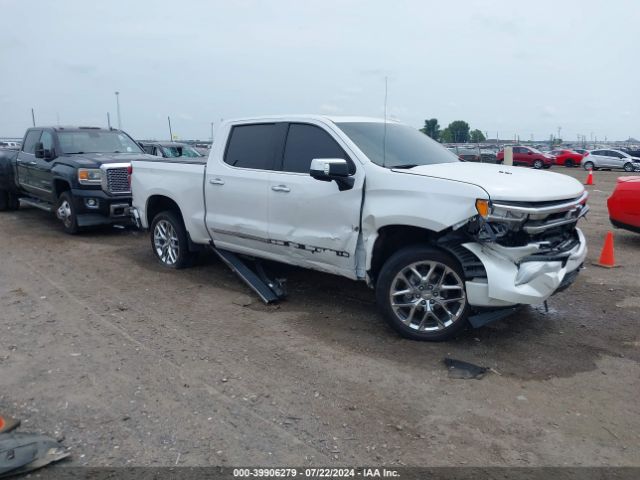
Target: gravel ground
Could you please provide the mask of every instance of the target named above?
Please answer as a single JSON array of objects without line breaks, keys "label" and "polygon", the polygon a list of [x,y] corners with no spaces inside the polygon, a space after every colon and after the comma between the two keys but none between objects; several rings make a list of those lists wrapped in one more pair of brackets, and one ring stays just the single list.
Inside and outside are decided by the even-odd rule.
[{"label": "gravel ground", "polygon": [[[265,306],[221,263],[207,254],[190,270],[167,271],[154,262],[146,233],[110,228],[67,237],[51,215],[32,209],[0,214],[0,334],[0,412],[24,419],[21,431],[38,431],[62,438],[73,454],[66,465],[112,466],[133,465],[454,465],[485,466],[640,465],[639,310],[640,234],[615,230],[617,270],[592,267],[609,228],[605,202],[619,172],[596,172],[588,221],[581,222],[590,246],[588,265],[572,288],[550,299],[548,313],[540,306],[526,309],[508,319],[477,330],[469,330],[452,342],[435,344],[413,342],[397,337],[376,313],[373,293],[359,283],[314,272],[288,268],[290,299],[276,306]],[[481,380],[450,380],[441,360],[447,355],[496,369]],[[584,170],[555,169],[584,180]]]}]

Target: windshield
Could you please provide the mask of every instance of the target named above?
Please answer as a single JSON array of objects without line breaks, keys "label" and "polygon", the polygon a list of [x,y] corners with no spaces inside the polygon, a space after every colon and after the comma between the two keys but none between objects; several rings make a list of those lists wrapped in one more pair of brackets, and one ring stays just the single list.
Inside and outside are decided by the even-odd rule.
[{"label": "windshield", "polygon": [[83,153],[142,153],[140,147],[128,136],[121,132],[115,131],[93,130],[83,130],[81,131],[62,131],[58,132],[59,141],[62,152],[66,154]]},{"label": "windshield", "polygon": [[161,147],[163,151],[166,158],[189,157],[201,157],[202,155],[193,148],[187,145],[179,145],[175,146],[165,146]]},{"label": "windshield", "polygon": [[459,160],[456,155],[418,130],[406,125],[391,123],[386,123],[386,135],[384,123],[365,122],[339,122],[338,126],[367,156],[370,160],[378,165],[393,168],[403,167],[410,168],[414,166],[458,162]]}]

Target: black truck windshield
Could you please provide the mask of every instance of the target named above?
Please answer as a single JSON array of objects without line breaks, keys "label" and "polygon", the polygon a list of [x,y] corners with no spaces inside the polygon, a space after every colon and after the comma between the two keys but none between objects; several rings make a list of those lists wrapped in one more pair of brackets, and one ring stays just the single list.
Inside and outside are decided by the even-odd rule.
[{"label": "black truck windshield", "polygon": [[390,168],[411,168],[415,166],[459,162],[457,156],[418,130],[405,125],[387,122],[385,134],[385,124],[381,122],[338,122],[338,126],[367,156],[373,163]]},{"label": "black truck windshield", "polygon": [[58,131],[59,141],[62,152],[66,154],[83,153],[133,153],[138,154],[142,152],[139,146],[129,137],[124,133],[116,131],[94,130],[81,130],[77,131]]}]

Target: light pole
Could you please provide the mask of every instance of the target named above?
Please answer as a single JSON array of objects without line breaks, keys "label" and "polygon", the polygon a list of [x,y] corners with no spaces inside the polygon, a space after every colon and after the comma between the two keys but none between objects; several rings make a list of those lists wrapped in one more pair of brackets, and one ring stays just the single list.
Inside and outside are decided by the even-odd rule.
[{"label": "light pole", "polygon": [[117,107],[117,111],[118,129],[121,130],[122,128],[121,121],[121,117],[119,99],[119,91],[115,91],[116,101]]}]

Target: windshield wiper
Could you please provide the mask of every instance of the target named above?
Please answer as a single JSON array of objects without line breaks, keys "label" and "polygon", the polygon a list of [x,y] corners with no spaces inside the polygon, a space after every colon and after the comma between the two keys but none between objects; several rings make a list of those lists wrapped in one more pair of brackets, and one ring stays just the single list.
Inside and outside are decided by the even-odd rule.
[{"label": "windshield wiper", "polygon": [[397,169],[410,169],[419,166],[418,164],[404,164],[400,165],[395,165],[390,167],[390,168]]}]

